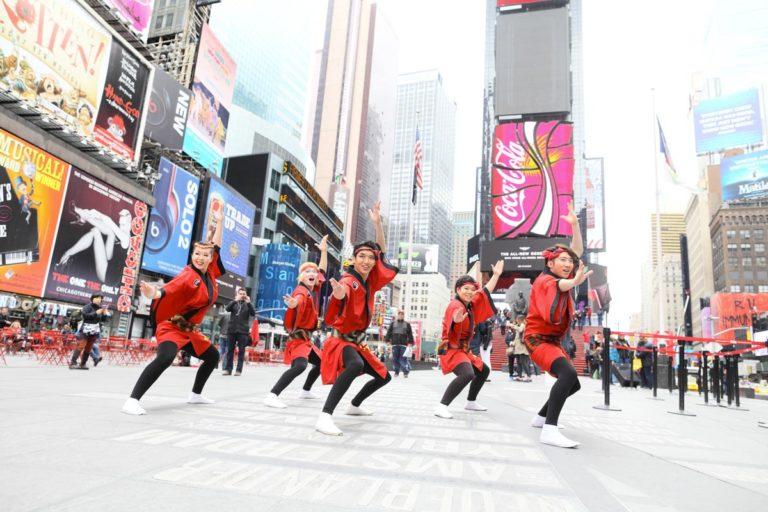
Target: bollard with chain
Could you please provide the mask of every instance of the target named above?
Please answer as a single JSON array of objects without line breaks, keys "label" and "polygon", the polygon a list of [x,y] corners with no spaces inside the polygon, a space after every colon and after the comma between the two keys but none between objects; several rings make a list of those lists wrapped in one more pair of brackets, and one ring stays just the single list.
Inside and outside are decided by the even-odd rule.
[{"label": "bollard with chain", "polygon": [[685,357],[685,341],[678,341],[678,411],[668,411],[669,413],[678,415],[689,416],[695,416],[695,414],[685,411],[685,393],[687,389],[688,372]]},{"label": "bollard with chain", "polygon": [[658,347],[654,345],[652,349],[652,379],[653,377],[652,390],[653,394],[652,397],[648,397],[648,399],[657,400],[664,400],[657,396],[658,386]]},{"label": "bollard with chain", "polygon": [[[702,362],[701,367],[702,381],[701,379],[702,384],[704,399],[704,403],[697,404],[703,406],[717,406],[717,404],[709,404],[709,372],[708,359],[709,353],[706,351],[702,351]],[[713,386],[715,386],[715,382],[713,378]],[[715,358],[715,362],[718,360]],[[714,371],[713,374],[714,377]]]},{"label": "bollard with chain", "polygon": [[727,405],[720,405],[731,410],[746,411],[749,410],[740,406],[739,386],[738,367],[738,355],[725,356],[726,361],[725,362],[727,370],[727,390],[728,398]]},{"label": "bollard with chain", "polygon": [[611,407],[610,402],[611,367],[612,363],[610,359],[611,333],[610,328],[603,328],[603,335],[604,340],[603,347],[603,370],[602,375],[604,400],[604,404],[602,405],[593,406],[592,408],[609,411],[620,411],[621,409]]}]

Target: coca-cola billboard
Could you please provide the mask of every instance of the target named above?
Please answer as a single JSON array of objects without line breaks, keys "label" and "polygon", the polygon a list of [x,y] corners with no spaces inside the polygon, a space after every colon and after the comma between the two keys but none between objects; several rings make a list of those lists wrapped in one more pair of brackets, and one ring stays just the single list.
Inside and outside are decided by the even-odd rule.
[{"label": "coca-cola billboard", "polygon": [[491,213],[494,237],[498,239],[515,237],[528,234],[544,236],[571,235],[571,226],[560,217],[568,213],[568,203],[573,199],[573,174],[574,168],[572,134],[573,130],[572,124],[558,121],[542,122],[523,122],[498,125],[495,129],[492,159],[491,190]]}]

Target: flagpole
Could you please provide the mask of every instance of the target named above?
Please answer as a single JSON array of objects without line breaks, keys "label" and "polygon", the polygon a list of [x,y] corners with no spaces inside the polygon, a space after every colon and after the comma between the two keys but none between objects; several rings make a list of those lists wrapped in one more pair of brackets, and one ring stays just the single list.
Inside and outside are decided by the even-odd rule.
[{"label": "flagpole", "polygon": [[658,289],[659,329],[662,333],[665,329],[665,318],[664,297],[662,297],[662,280],[663,276],[662,265],[662,243],[661,239],[660,186],[658,160],[659,144],[657,139],[659,128],[659,122],[656,111],[655,102],[655,88],[651,88],[652,100],[653,128],[653,138],[654,144],[653,151],[654,159],[655,203],[656,228],[655,233],[655,240],[657,255],[657,261],[656,268],[657,278],[655,279]]},{"label": "flagpole", "polygon": [[[407,250],[407,278],[403,285],[403,305],[404,313],[410,312],[410,302],[406,294],[409,290],[407,284],[411,282],[412,270],[412,249],[414,229],[415,205],[412,199],[409,203],[409,234]],[[413,161],[411,166],[412,172],[411,182],[412,181],[411,193],[414,194],[415,180],[415,175],[416,155],[414,151]],[[416,111],[416,130],[418,130],[419,118],[420,111]],[[416,193],[416,201],[418,201],[418,193]]]}]

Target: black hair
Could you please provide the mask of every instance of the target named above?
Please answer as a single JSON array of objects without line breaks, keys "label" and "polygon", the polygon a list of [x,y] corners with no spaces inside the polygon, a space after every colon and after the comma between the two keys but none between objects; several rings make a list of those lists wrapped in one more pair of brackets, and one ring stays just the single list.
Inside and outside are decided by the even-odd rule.
[{"label": "black hair", "polygon": [[464,275],[464,276],[459,277],[456,282],[454,287],[454,291],[465,285],[471,283],[477,285],[477,281],[475,279],[468,275]]},{"label": "black hair", "polygon": [[382,251],[380,247],[376,242],[372,241],[365,241],[355,245],[353,249],[353,255],[357,253],[360,249],[369,249],[375,252]]},{"label": "black hair", "polygon": [[103,299],[104,297],[104,295],[100,293],[94,293],[96,294],[92,294],[90,298],[90,299],[92,303],[95,298],[99,298],[99,297]]}]

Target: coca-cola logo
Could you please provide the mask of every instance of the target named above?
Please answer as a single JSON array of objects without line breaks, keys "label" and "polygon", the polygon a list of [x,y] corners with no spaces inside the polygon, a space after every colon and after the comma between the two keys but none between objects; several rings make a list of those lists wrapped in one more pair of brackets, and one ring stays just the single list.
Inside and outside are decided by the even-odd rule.
[{"label": "coca-cola logo", "polygon": [[510,226],[516,226],[522,224],[526,218],[526,214],[524,210],[525,189],[519,188],[526,183],[526,178],[523,172],[509,169],[493,168],[500,180],[500,201],[502,202],[494,207],[494,213],[499,220]]},{"label": "coca-cola logo", "polygon": [[495,146],[496,148],[496,153],[494,157],[494,164],[500,166],[512,168],[522,168],[524,165],[526,154],[523,146],[514,141],[510,140],[506,146],[502,139],[496,138]]}]

